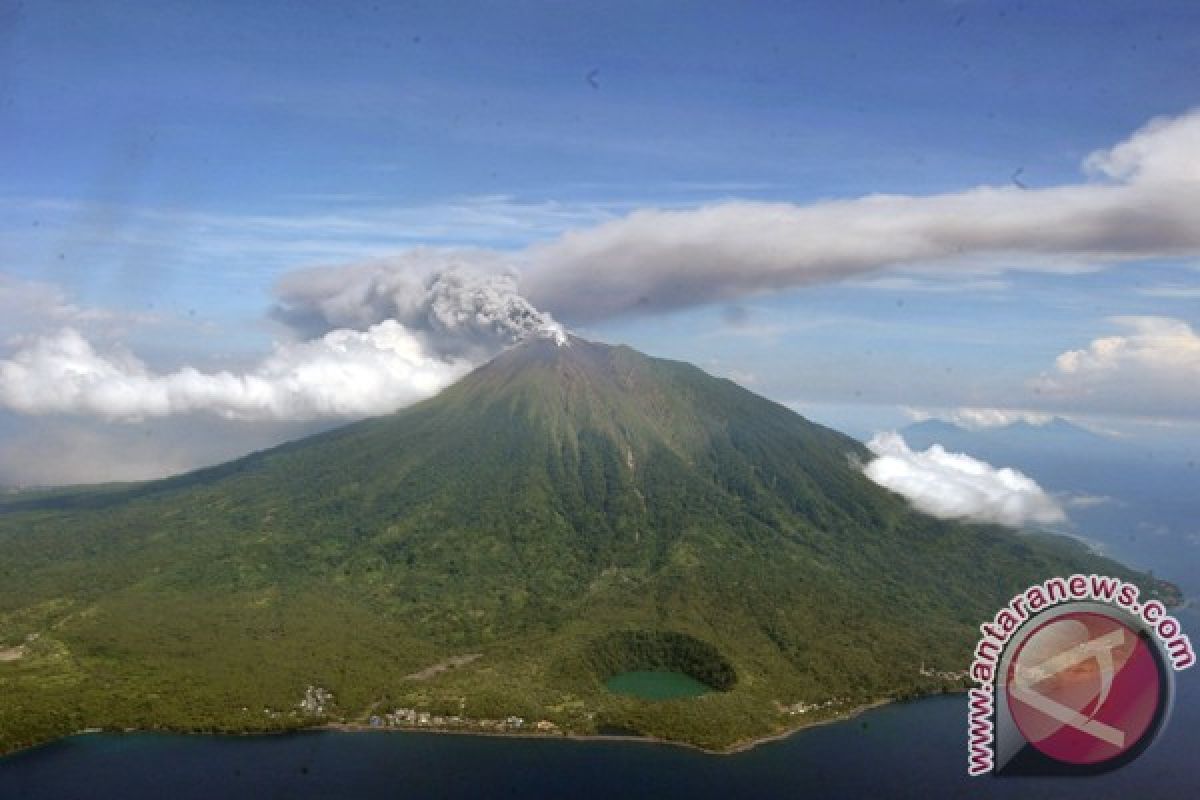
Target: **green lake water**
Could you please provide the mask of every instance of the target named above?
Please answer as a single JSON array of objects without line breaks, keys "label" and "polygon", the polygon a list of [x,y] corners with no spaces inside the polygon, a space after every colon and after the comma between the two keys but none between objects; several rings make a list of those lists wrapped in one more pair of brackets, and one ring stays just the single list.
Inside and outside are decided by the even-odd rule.
[{"label": "green lake water", "polygon": [[665,700],[699,696],[710,691],[708,686],[683,673],[671,671],[631,671],[615,675],[606,681],[606,688],[611,692],[629,695],[648,700]]}]

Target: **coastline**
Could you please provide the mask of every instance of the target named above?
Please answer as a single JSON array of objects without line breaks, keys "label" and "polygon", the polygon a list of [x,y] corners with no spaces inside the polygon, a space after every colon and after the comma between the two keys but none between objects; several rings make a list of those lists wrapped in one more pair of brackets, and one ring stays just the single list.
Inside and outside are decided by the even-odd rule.
[{"label": "coastline", "polygon": [[[841,722],[847,722],[869,711],[897,702],[898,698],[889,698],[880,699],[848,710],[833,716],[799,725],[776,733],[750,739],[735,744],[727,749],[719,751],[704,751],[716,755],[733,755],[751,750],[761,745],[783,740],[803,731]],[[938,695],[930,694],[914,699],[924,699]]]},{"label": "coastline", "polygon": [[[784,740],[807,730],[852,720],[869,711],[897,702],[898,698],[889,697],[876,700],[819,720],[807,721],[772,733],[737,741],[725,748],[715,749],[685,741],[646,735],[576,733],[572,732],[504,731],[435,727],[376,727],[356,722],[333,722],[268,731],[221,732],[180,731],[148,729],[106,730],[99,728],[82,729],[63,736],[0,753],[0,764],[5,758],[74,737],[88,735],[161,734],[191,736],[216,736],[239,737],[277,736],[316,731],[340,733],[381,733],[408,734],[419,733],[500,738],[562,740],[585,742],[620,742],[689,749],[713,756],[731,756],[750,751],[759,746]],[[922,700],[945,694],[954,694],[960,692],[940,692],[907,699]]]},{"label": "coastline", "polygon": [[[615,734],[597,734],[570,732],[507,731],[503,732],[465,728],[427,727],[375,727],[362,723],[330,723],[298,729],[296,731],[317,730],[345,733],[392,733],[401,734],[422,733],[500,738],[563,740],[585,742],[621,742],[689,749],[713,756],[727,756],[747,752],[761,745],[783,740],[806,730],[851,720],[871,710],[896,702],[896,697],[876,700],[819,720],[807,721],[772,733],[737,741],[725,748],[715,749],[689,742],[650,735]],[[932,694],[917,699],[936,696]]]}]

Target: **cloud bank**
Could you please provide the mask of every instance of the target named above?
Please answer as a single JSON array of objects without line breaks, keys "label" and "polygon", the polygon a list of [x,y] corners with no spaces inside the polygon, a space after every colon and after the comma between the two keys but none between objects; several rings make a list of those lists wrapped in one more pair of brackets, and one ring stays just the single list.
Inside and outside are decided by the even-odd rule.
[{"label": "cloud bank", "polygon": [[923,452],[913,452],[900,434],[894,433],[878,433],[867,445],[877,457],[864,467],[865,474],[874,482],[907,498],[918,510],[942,518],[971,520],[1017,527],[1063,523],[1066,517],[1061,507],[1030,478],[1011,468],[997,468],[964,454],[948,453],[938,444]]},{"label": "cloud bank", "polygon": [[1168,317],[1145,316],[1113,317],[1112,323],[1125,330],[1124,334],[1096,338],[1084,348],[1064,352],[1056,358],[1054,370],[1041,376],[1033,382],[1034,389],[1050,401],[1104,411],[1140,414],[1154,413],[1169,416],[1192,416],[1200,406],[1200,336],[1187,321]]},{"label": "cloud bank", "polygon": [[420,341],[395,321],[385,321],[363,331],[338,330],[312,341],[280,345],[253,370],[239,374],[227,371],[205,373],[189,366],[171,373],[155,373],[128,351],[100,353],[74,329],[66,328],[55,335],[37,338],[8,359],[0,361],[0,405],[21,413],[88,413],[102,416],[133,418],[200,411],[212,412],[227,418],[256,419],[303,419],[323,415],[363,415],[390,411],[433,394],[469,370],[469,362],[434,358],[425,352]]},{"label": "cloud bank", "polygon": [[276,344],[273,352],[252,370],[207,372],[186,366],[174,372],[154,372],[130,352],[118,349],[102,353],[72,325],[53,334],[29,337],[7,359],[0,360],[0,407],[25,414],[72,413],[127,419],[204,411],[232,419],[309,419],[322,416],[358,416],[390,412],[430,396],[504,348],[529,336],[565,337],[565,330],[549,315],[541,312],[517,294],[512,274],[479,274],[448,260],[433,272],[397,268],[395,263],[370,264],[339,273],[318,270],[293,273],[280,285],[280,302],[273,314],[288,325],[296,338]]}]

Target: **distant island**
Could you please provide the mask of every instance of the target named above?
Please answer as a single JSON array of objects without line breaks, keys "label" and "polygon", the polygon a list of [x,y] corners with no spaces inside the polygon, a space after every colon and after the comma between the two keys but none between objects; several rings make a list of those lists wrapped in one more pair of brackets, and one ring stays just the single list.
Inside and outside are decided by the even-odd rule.
[{"label": "distant island", "polygon": [[862,476],[860,464],[870,457],[861,444],[697,367],[573,338],[524,341],[424,403],[197,472],[147,483],[8,493],[0,497],[0,753],[87,729],[258,732],[325,726],[361,729],[431,729],[530,735],[638,735],[722,752],[881,702],[960,688],[977,625],[1019,588],[1059,573],[1098,572],[1138,581],[1146,594],[1176,599],[1171,586],[1107,560],[1062,537],[933,519]]}]

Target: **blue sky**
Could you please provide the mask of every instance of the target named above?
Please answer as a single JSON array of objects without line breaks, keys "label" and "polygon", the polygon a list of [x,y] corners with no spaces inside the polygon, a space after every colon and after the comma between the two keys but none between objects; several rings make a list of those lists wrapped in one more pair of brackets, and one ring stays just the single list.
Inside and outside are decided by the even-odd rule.
[{"label": "blue sky", "polygon": [[[1034,190],[1085,183],[1084,158],[1125,141],[1155,117],[1181,118],[1200,104],[1200,7],[1191,2],[913,2],[779,3],[221,3],[145,2],[4,4],[0,16],[0,300],[6,290],[8,354],[69,322],[100,352],[129,350],[152,371],[250,369],[287,333],[268,317],[280,279],[304,267],[356,264],[422,246],[469,246],[510,255],[519,269],[533,247],[647,209],[686,209],[757,200],[799,207],[881,193],[923,197],[1020,184]],[[1104,398],[1116,381],[1105,378],[1047,400],[1039,388],[1058,380],[1056,358],[1120,335],[1143,367],[1189,336],[1178,332],[1136,341],[1128,317],[1200,323],[1196,247],[1174,241],[1113,259],[1074,253],[1056,268],[1012,269],[1021,253],[962,269],[942,258],[730,295],[576,322],[553,305],[542,308],[589,336],[695,362],[820,417],[861,430],[904,421],[904,408],[1035,408],[1127,426],[1196,428],[1184,408],[1193,361],[1174,358],[1155,395],[1185,386],[1171,404],[1133,395]],[[100,413],[94,424],[107,433],[135,423]],[[64,424],[84,424],[94,407],[67,409]]]},{"label": "blue sky", "polygon": [[450,198],[495,195],[602,203],[692,203],[729,194],[799,201],[880,191],[927,193],[1007,180],[1017,168],[1031,185],[1075,178],[1082,155],[1118,140],[1155,115],[1177,113],[1195,105],[1199,11],[1190,3],[1017,3],[961,2],[754,4],[654,3],[254,3],[110,3],[87,6],[46,2],[9,9],[3,51],[7,154],[2,170],[7,191],[83,200],[244,213],[326,209],[332,201],[427,205]]}]

